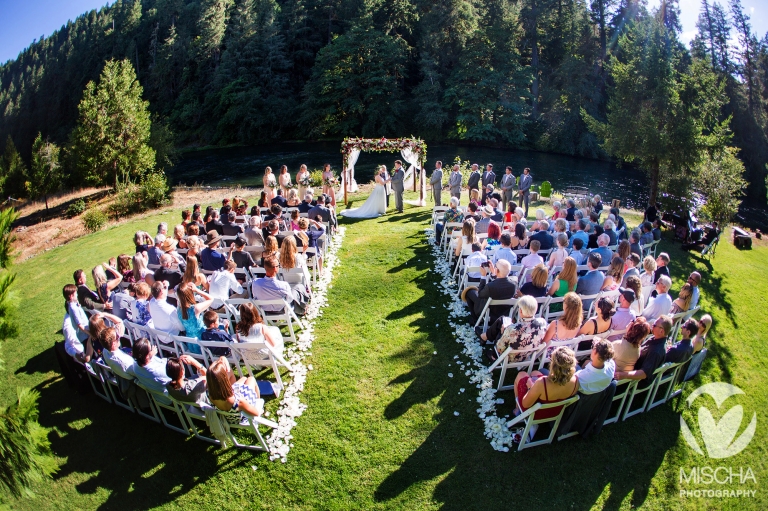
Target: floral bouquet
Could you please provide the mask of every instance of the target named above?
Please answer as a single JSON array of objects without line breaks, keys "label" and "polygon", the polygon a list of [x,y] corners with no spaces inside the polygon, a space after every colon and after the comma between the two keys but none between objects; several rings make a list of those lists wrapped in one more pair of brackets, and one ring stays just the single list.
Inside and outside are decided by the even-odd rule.
[{"label": "floral bouquet", "polygon": [[268,185],[272,190],[275,190],[280,187],[276,181],[270,181],[269,180]]},{"label": "floral bouquet", "polygon": [[298,179],[298,184],[304,187],[310,187],[311,184],[309,175],[308,175],[303,178],[299,180]]},{"label": "floral bouquet", "polygon": [[323,182],[324,186],[333,187],[338,184],[338,180],[335,176],[331,176],[323,179]]}]

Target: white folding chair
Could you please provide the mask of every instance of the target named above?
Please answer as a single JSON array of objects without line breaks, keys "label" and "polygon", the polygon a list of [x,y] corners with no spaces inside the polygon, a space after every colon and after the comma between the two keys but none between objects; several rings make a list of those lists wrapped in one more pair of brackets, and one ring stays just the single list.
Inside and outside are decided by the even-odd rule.
[{"label": "white folding chair", "polygon": [[[501,371],[496,391],[509,390],[514,388],[514,384],[505,386],[504,383],[507,371],[511,369],[523,370],[530,373],[533,367],[535,362],[542,350],[546,349],[546,345],[542,344],[537,347],[520,350],[514,350],[508,347],[487,370],[491,373],[500,366]],[[508,360],[518,354],[523,355],[523,360],[512,362]]]},{"label": "white folding chair", "polygon": [[292,368],[288,362],[267,343],[249,343],[233,343],[232,350],[242,362],[249,376],[253,377],[260,372],[260,368],[271,367],[276,381],[275,388],[278,393],[284,389],[284,384],[280,372],[280,367],[285,367],[288,371],[292,371]]},{"label": "white folding chair", "polygon": [[[564,296],[562,297],[550,297],[550,301],[548,302],[545,310],[542,315],[542,316],[548,323],[561,317],[564,313],[563,309],[562,304],[564,300]],[[556,304],[561,304],[561,307],[559,311],[553,311],[552,306]]]},{"label": "white folding chair", "polygon": [[180,354],[187,355],[193,358],[208,368],[208,357],[203,352],[202,348],[199,344],[199,339],[189,337],[172,335],[172,338],[176,347]]},{"label": "white folding chair", "polygon": [[430,228],[434,228],[434,227],[438,220],[439,216],[444,215],[446,211],[451,208],[448,206],[435,206],[433,209],[430,224]]},{"label": "white folding chair", "polygon": [[149,341],[157,347],[159,355],[164,358],[173,357],[177,357],[181,354],[173,340],[172,334],[155,329],[146,327],[146,330],[150,336]]},{"label": "white folding chair", "polygon": [[546,348],[547,349],[542,350],[539,359],[540,361],[537,369],[541,370],[550,360],[551,353],[558,347],[564,346],[569,348],[576,352],[578,344],[584,339],[584,336],[579,336],[566,340],[552,340]]},{"label": "white folding chair", "polygon": [[95,370],[101,372],[102,377],[113,403],[133,413],[134,411],[134,406],[130,399],[124,398],[120,390],[120,384],[116,377],[109,366],[99,359],[92,362]]},{"label": "white folding chair", "polygon": [[73,358],[75,362],[84,366],[94,393],[99,397],[103,399],[108,403],[112,403],[108,386],[105,382],[104,377],[99,369],[94,364],[94,362],[86,362],[84,364]]},{"label": "white folding chair", "polygon": [[[528,448],[552,443],[565,410],[569,406],[575,403],[579,400],[578,394],[564,400],[545,404],[537,403],[533,406],[513,419],[508,425],[513,426],[521,422],[525,422],[525,427],[521,436],[521,440],[518,446],[518,451]],[[539,425],[546,423],[552,423],[552,428],[547,438],[535,441],[532,440]],[[562,407],[557,415],[552,417],[536,419],[537,412],[546,410],[557,407]]]},{"label": "white folding chair", "polygon": [[682,378],[677,379],[681,384],[679,389],[675,390],[670,394],[669,399],[681,396],[687,383],[698,375],[708,352],[707,348],[704,348],[700,351],[693,354],[686,366],[684,363],[681,367],[681,371],[677,374],[683,374]]},{"label": "white folding chair", "polygon": [[[278,427],[277,423],[273,421],[265,419],[259,416],[253,416],[244,412],[226,412],[216,409],[217,415],[221,418],[227,435],[236,447],[252,450],[263,451],[268,451],[268,448],[260,430],[258,426],[265,426],[273,429]],[[242,443],[231,430],[242,429],[254,435],[259,443]]]},{"label": "white folding chair", "polygon": [[205,435],[201,429],[196,425],[196,421],[201,422],[208,426],[205,414],[200,404],[196,403],[179,403],[183,414],[195,437],[203,441],[218,445],[222,444],[219,440],[212,436]]},{"label": "white folding chair", "polygon": [[[138,381],[137,385],[145,390],[148,394],[162,423],[168,428],[184,435],[188,437],[189,431],[182,411],[177,401],[171,398],[166,392],[162,392],[146,387]],[[181,426],[177,426],[169,422],[163,410],[171,411],[175,413],[180,422]]]},{"label": "white folding chair", "polygon": [[635,380],[623,379],[625,380],[618,380],[615,393],[613,398],[611,407],[613,408],[614,404],[618,403],[615,413],[606,418],[602,425],[607,425],[618,422],[624,409],[624,406],[626,402],[626,398],[636,382]]},{"label": "white folding chair", "polygon": [[[276,300],[253,300],[252,302],[259,310],[265,322],[269,325],[280,327],[286,326],[291,334],[287,337],[283,336],[284,341],[290,340],[295,343],[296,337],[294,326],[296,323],[300,328],[304,328],[303,324],[293,310],[290,304],[281,298]],[[282,306],[280,310],[276,311],[271,310],[276,306]],[[269,307],[270,311],[269,313],[264,308]]]},{"label": "white folding chair", "polygon": [[[668,401],[671,395],[681,367],[681,363],[665,363],[662,370],[654,381],[654,384],[650,394],[649,401],[647,405],[646,411],[650,410]],[[657,394],[661,396],[659,399],[656,399]]]},{"label": "white folding chair", "polygon": [[489,325],[490,315],[490,306],[510,306],[510,314],[517,304],[517,299],[514,298],[502,300],[495,300],[491,298],[488,298],[474,326],[477,327],[482,323],[483,327],[482,328],[483,332],[487,331]]},{"label": "white folding chair", "polygon": [[650,300],[651,294],[655,288],[655,285],[651,284],[652,285],[643,286],[642,289],[642,296],[644,301],[643,306],[643,308],[645,308]]},{"label": "white folding chair", "polygon": [[[630,417],[637,415],[646,411],[650,400],[652,389],[656,386],[657,381],[669,366],[677,364],[665,363],[654,371],[653,375],[653,379],[650,384],[644,387],[639,386],[640,380],[634,380],[634,384],[631,389],[628,389],[629,393],[624,412],[622,416],[622,421],[623,421]],[[642,406],[632,410],[632,405],[635,398],[644,395]]]},{"label": "white folding chair", "polygon": [[672,314],[671,318],[673,325],[670,331],[668,338],[672,343],[676,342],[679,333],[683,322],[685,318],[688,314],[688,311],[684,311],[673,315]]},{"label": "white folding chair", "polygon": [[234,365],[240,377],[244,376],[244,375],[240,367],[240,359],[237,353],[231,349],[233,345],[238,343],[233,343],[222,341],[214,341],[198,340],[197,344],[201,347],[203,354],[207,359],[206,367],[209,367],[223,355],[231,365]]}]

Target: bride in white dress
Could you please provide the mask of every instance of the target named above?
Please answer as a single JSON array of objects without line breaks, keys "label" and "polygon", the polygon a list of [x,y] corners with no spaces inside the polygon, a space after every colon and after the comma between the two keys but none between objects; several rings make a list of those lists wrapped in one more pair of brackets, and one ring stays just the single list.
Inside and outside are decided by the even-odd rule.
[{"label": "bride in white dress", "polygon": [[342,216],[353,218],[375,218],[386,214],[386,184],[388,180],[385,179],[386,167],[382,165],[379,169],[379,173],[375,177],[376,185],[366,201],[361,207],[344,210],[339,213]]}]

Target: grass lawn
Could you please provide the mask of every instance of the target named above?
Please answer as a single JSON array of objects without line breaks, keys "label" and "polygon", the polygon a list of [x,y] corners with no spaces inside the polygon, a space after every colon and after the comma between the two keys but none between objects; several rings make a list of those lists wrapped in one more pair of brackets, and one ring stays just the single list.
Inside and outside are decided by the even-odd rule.
[{"label": "grass lawn", "polygon": [[[757,412],[757,438],[739,455],[720,461],[697,455],[680,436],[680,416],[669,404],[610,427],[592,441],[571,440],[518,453],[496,453],[483,436],[483,424],[475,412],[477,391],[455,367],[454,356],[461,351],[446,323],[445,296],[436,290],[437,274],[430,272],[431,254],[422,230],[429,224],[429,208],[406,207],[405,212],[367,221],[342,221],[348,226],[327,308],[316,324],[313,352],[306,362],[314,365],[301,398],[309,408],[299,419],[287,464],[268,462],[267,455],[235,450],[220,452],[213,446],[178,434],[91,396],[75,395],[60,377],[51,346],[59,334],[63,314],[61,290],[76,268],[89,268],[113,255],[132,250],[131,235],[137,228],[152,232],[159,221],[176,222],[179,211],[164,212],[93,234],[42,254],[17,266],[20,337],[4,344],[0,404],[12,401],[17,386],[36,387],[40,392],[40,423],[53,429],[49,438],[62,466],[53,480],[35,487],[35,496],[10,502],[17,509],[122,509],[172,508],[195,509],[508,509],[513,508],[596,509],[767,509],[768,499],[760,484],[766,479],[766,429],[768,414],[764,314],[768,307],[768,251],[763,246],[741,253],[723,239],[712,263],[683,253],[667,239],[660,247],[671,254],[675,294],[694,267],[703,272],[701,307],[715,318],[708,342],[709,352],[699,382],[729,381],[745,391],[745,395],[730,399],[715,418],[738,401],[748,419]],[[705,466],[752,467],[758,485],[683,485],[684,489],[758,489],[754,499],[680,498],[679,469]],[[694,425],[697,412],[685,410],[683,417]],[[352,207],[362,204],[365,194],[356,195]],[[628,223],[635,226],[637,218],[627,214]]]}]

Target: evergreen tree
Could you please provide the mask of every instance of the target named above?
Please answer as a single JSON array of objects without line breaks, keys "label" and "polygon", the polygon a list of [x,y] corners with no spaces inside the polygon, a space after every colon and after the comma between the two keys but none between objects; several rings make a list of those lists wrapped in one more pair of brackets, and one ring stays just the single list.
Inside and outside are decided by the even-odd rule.
[{"label": "evergreen tree", "polygon": [[148,145],[151,124],[147,101],[141,100],[142,90],[129,60],[117,61],[110,60],[105,65],[98,84],[89,81],[79,107],[79,122],[72,135],[70,155],[82,179],[90,183],[103,185],[111,181],[116,189],[120,182],[126,182],[140,177],[155,166],[155,151]]},{"label": "evergreen tree", "polygon": [[721,225],[728,224],[737,212],[742,200],[747,184],[743,177],[744,173],[744,165],[736,156],[737,149],[728,146],[725,150],[713,156],[705,153],[697,174],[697,189],[704,199],[703,212],[711,221],[716,221]]},{"label": "evergreen tree", "polygon": [[0,186],[4,197],[16,198],[21,197],[25,193],[24,184],[24,177],[27,172],[26,167],[10,135],[8,135],[6,141],[5,150],[0,160]]},{"label": "evergreen tree", "polygon": [[61,182],[61,176],[59,162],[59,149],[56,145],[47,140],[42,140],[42,135],[39,133],[32,146],[32,157],[29,175],[25,182],[25,186],[30,198],[37,199],[42,196],[45,201],[47,211],[48,208],[48,196],[60,188]]}]

